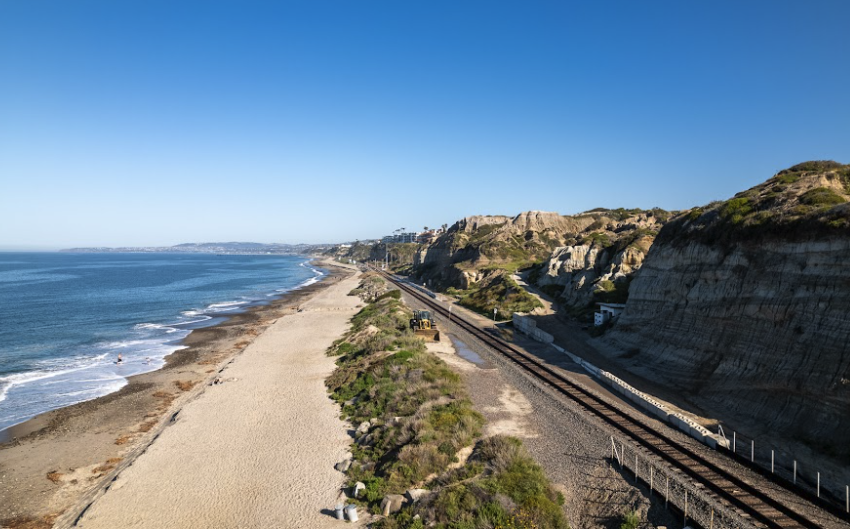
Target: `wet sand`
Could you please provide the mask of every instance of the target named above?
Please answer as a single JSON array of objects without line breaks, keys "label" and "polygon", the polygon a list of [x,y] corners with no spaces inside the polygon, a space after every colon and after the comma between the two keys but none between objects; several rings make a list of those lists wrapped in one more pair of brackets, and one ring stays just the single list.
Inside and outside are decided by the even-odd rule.
[{"label": "wet sand", "polygon": [[333,266],[324,281],[288,294],[270,303],[233,316],[219,325],[193,331],[183,342],[188,348],[170,355],[163,369],[129,378],[127,385],[118,392],[93,400],[43,414],[7,431],[13,439],[0,445],[0,527],[50,527],[55,518],[97,491],[110,479],[143,452],[168,421],[175,410],[198,398],[227,363],[244,354],[253,342],[277,321],[295,314],[298,307],[351,275],[353,271]]}]

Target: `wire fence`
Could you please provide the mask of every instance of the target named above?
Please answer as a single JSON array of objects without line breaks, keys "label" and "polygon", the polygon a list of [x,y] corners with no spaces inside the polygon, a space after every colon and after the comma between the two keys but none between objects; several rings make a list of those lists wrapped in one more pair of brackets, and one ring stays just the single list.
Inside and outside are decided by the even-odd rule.
[{"label": "wire fence", "polygon": [[850,522],[850,486],[841,480],[847,478],[846,473],[822,472],[810,465],[801,464],[794,455],[771,444],[733,431],[731,436],[729,449],[734,459],[758,471],[772,480],[780,483],[816,504],[823,506],[837,516]]},{"label": "wire fence", "polygon": [[612,436],[610,440],[610,456],[612,466],[637,485],[642,485],[648,489],[650,501],[654,503],[660,502],[669,511],[678,516],[683,526],[698,527],[706,529],[752,529],[752,524],[746,521],[734,510],[720,504],[701,486],[693,483],[680,472],[672,469],[658,461],[656,457],[639,448],[626,444]]}]

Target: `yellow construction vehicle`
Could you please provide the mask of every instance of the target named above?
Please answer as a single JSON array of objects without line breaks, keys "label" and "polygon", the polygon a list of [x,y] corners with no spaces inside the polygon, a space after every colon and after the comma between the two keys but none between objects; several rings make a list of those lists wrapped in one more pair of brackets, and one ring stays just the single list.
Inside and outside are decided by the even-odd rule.
[{"label": "yellow construction vehicle", "polygon": [[410,319],[410,326],[416,335],[421,337],[427,341],[440,341],[440,336],[439,332],[436,328],[436,324],[432,318],[430,312],[425,310],[413,310],[413,319]]}]

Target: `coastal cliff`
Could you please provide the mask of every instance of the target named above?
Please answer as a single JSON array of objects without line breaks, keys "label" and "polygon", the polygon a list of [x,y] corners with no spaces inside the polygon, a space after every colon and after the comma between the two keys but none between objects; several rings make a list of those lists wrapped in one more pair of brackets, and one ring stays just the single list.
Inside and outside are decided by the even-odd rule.
[{"label": "coastal cliff", "polygon": [[766,182],[725,201],[698,208],[676,218],[661,230],[633,282],[624,314],[601,342],[620,351],[631,364],[689,395],[696,402],[754,430],[773,431],[845,461],[850,461],[850,446],[846,442],[846,432],[850,430],[850,288],[850,203],[850,167],[832,162],[808,162],[781,172]]},{"label": "coastal cliff", "polygon": [[569,307],[580,309],[585,308],[595,300],[617,302],[623,302],[627,299],[629,286],[633,274],[640,269],[656,235],[668,218],[667,212],[656,210],[647,212],[625,212],[618,215],[606,211],[600,212],[593,223],[569,241],[568,245],[557,248],[549,258],[530,275],[532,282]]},{"label": "coastal cliff", "polygon": [[671,215],[663,210],[609,210],[600,208],[573,216],[537,211],[524,212],[515,217],[495,216],[474,216],[461,219],[431,245],[421,247],[414,258],[413,271],[417,278],[437,288],[452,288],[465,291],[492,284],[495,278],[524,269],[529,271],[528,280],[569,307],[585,308],[596,299],[625,299],[632,274],[639,268],[659,229]]}]

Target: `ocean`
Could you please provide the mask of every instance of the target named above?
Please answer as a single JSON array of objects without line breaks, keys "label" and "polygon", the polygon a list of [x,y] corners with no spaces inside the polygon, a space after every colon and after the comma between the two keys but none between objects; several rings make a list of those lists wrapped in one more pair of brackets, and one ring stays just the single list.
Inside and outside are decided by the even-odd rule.
[{"label": "ocean", "polygon": [[[127,377],[161,368],[167,355],[181,348],[179,343],[192,329],[214,325],[225,320],[227,316],[317,281],[324,272],[309,265],[305,257],[281,256],[186,254],[0,253],[0,431],[38,414],[115,392],[127,383]],[[115,364],[119,353],[123,362]]]}]

